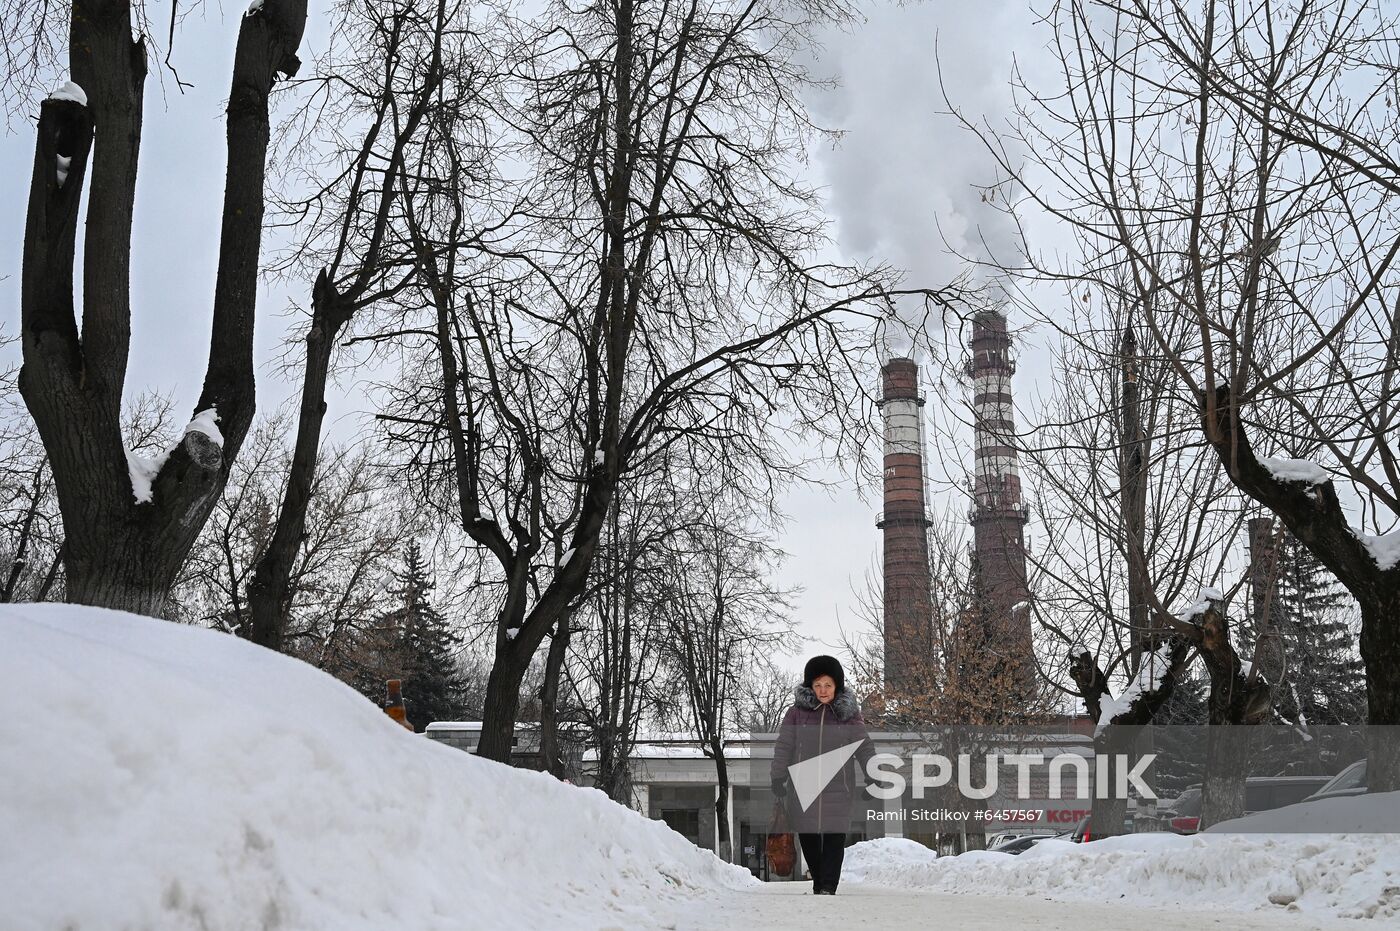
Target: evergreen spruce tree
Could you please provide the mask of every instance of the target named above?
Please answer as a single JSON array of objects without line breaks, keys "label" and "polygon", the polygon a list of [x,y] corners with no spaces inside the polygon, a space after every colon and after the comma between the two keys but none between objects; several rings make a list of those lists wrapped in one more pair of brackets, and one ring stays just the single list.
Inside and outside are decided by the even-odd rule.
[{"label": "evergreen spruce tree", "polygon": [[[1362,724],[1366,719],[1365,681],[1353,627],[1357,607],[1351,597],[1325,567],[1292,536],[1285,533],[1271,562],[1266,547],[1252,557],[1258,560],[1249,621],[1242,629],[1246,657],[1252,657],[1273,687],[1274,720],[1296,730],[1299,740],[1290,747],[1278,735],[1257,761],[1256,775],[1331,774],[1364,751],[1361,734],[1340,725]],[[1270,598],[1265,622],[1263,598]]]},{"label": "evergreen spruce tree", "polygon": [[1161,799],[1177,798],[1187,787],[1203,783],[1205,770],[1205,725],[1208,719],[1207,696],[1209,684],[1197,675],[1189,673],[1177,684],[1153,721],[1154,750],[1159,755],[1153,768],[1154,788]]},{"label": "evergreen spruce tree", "polygon": [[[1364,672],[1350,621],[1354,612],[1353,600],[1315,556],[1290,535],[1283,536],[1273,568],[1273,591],[1268,613],[1264,649],[1258,651],[1261,669],[1275,686],[1274,705],[1279,720],[1305,727],[1364,723],[1366,711]],[[1252,655],[1264,606],[1256,603],[1250,613],[1246,656]]]},{"label": "evergreen spruce tree", "polygon": [[395,574],[395,584],[389,589],[395,606],[380,618],[380,628],[395,644],[403,666],[397,676],[403,680],[403,695],[409,721],[420,734],[433,721],[454,719],[460,715],[467,686],[456,659],[461,643],[446,619],[432,604],[431,595],[434,583],[417,541],[410,541],[406,550],[403,571]]},{"label": "evergreen spruce tree", "polygon": [[1300,721],[1314,726],[1364,723],[1366,712],[1364,669],[1355,645],[1356,637],[1349,622],[1354,611],[1350,596],[1312,553],[1290,536],[1284,545],[1286,575],[1281,578],[1281,589],[1289,606],[1283,631],[1291,660],[1284,687],[1293,684],[1289,698],[1298,706]]}]

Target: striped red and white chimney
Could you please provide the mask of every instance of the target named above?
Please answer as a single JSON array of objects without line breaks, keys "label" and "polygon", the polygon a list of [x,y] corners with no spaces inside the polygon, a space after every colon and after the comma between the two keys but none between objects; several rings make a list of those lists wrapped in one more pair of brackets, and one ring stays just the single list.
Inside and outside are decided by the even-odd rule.
[{"label": "striped red and white chimney", "polygon": [[887,696],[898,701],[917,685],[917,671],[926,661],[931,645],[931,614],[927,500],[925,474],[925,437],[918,365],[911,357],[889,357],[882,369],[882,396],[880,402],[884,425],[883,511],[876,522],[883,533],[883,604],[884,674]]},{"label": "striped red and white chimney", "polygon": [[999,308],[979,312],[974,318],[969,369],[973,385],[975,465],[972,479],[974,548],[983,591],[988,599],[986,615],[997,628],[988,641],[1028,671],[1032,668],[1030,612],[1023,606],[1029,599],[1024,528],[1029,517],[1023,503],[1018,465],[1011,380],[1015,370],[1006,316]]}]

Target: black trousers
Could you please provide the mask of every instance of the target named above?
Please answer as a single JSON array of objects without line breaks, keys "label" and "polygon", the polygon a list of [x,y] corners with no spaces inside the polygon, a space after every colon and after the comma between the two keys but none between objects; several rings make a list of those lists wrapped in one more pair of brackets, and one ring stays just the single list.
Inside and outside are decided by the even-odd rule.
[{"label": "black trousers", "polygon": [[814,892],[823,891],[836,892],[844,857],[845,841],[845,833],[799,833],[799,839],[803,855],[812,876]]}]

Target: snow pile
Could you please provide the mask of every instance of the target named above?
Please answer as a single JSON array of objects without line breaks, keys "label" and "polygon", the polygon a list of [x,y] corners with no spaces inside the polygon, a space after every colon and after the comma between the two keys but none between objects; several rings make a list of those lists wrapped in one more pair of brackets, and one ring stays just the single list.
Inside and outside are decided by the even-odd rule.
[{"label": "snow pile", "polygon": [[75,102],[83,106],[87,106],[88,98],[83,88],[74,82],[70,80],[64,82],[59,88],[49,95],[48,99]]},{"label": "snow pile", "polygon": [[[842,881],[893,887],[920,887],[924,876],[937,855],[933,850],[915,841],[903,838],[878,838],[855,844],[846,850],[841,873]],[[971,852],[963,856],[975,858],[988,855],[979,852]]]},{"label": "snow pile", "polygon": [[1400,563],[1400,528],[1381,535],[1372,535],[1361,533],[1356,534],[1381,570],[1390,570]]},{"label": "snow pile", "polygon": [[[982,851],[935,859],[932,852],[887,847],[889,840],[859,843],[848,851],[847,860],[865,883],[952,893],[999,895],[1017,894],[1070,901],[1119,901],[1132,904],[1249,910],[1283,907],[1319,916],[1390,919],[1400,917],[1400,837],[1389,835],[1271,835],[1150,833],[1105,839],[1082,845],[1055,839],[1044,840],[1018,856]],[[1400,796],[1388,801],[1400,806]]]},{"label": "snow pile", "polygon": [[1259,459],[1260,464],[1278,481],[1301,483],[1310,487],[1325,483],[1332,477],[1321,465],[1308,460],[1274,457],[1264,457]]},{"label": "snow pile", "polygon": [[410,734],[350,688],[307,665],[212,631],[89,607],[8,605],[0,613],[0,674],[11,700],[0,724],[0,784],[0,894],[6,931],[84,931],[284,928],[305,931],[646,927],[679,902],[756,881],[666,827],[615,804],[598,791],[559,783],[548,775],[511,769]]}]

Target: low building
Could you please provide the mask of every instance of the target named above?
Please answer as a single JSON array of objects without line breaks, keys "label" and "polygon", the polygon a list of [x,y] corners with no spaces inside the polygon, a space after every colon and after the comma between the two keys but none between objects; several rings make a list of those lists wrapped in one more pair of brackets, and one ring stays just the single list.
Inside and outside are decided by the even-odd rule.
[{"label": "low building", "polygon": [[[628,759],[634,789],[629,807],[669,826],[699,846],[720,853],[720,832],[717,824],[718,778],[716,765],[696,739],[683,733],[641,734]],[[764,879],[800,878],[804,868],[800,860],[791,878],[768,875],[765,851],[772,802],[768,793],[769,767],[776,735],[740,733],[723,742],[732,797],[727,809],[734,860]],[[948,832],[906,816],[904,798],[883,802],[884,810],[876,816],[857,817],[865,829],[848,834],[848,844],[874,836],[909,838],[932,847],[949,843]],[[1083,816],[1085,803],[1071,799],[1051,802],[1042,799],[1033,803],[987,800],[986,807],[1024,808],[1031,803],[1043,811],[1035,823],[969,823],[971,834],[1006,829],[1068,830]],[[1090,736],[1081,721],[1066,719],[1038,732],[1035,743],[1046,752],[1092,753]],[[876,731],[870,734],[880,752],[896,754],[906,761],[898,770],[909,779],[912,756],[928,749],[930,734]],[[472,753],[480,740],[480,722],[437,722],[428,726],[427,737]],[[565,744],[565,770],[576,783],[591,786],[596,752]],[[529,726],[522,726],[517,733],[513,764],[541,770],[537,741]],[[1037,793],[1043,795],[1044,773],[1036,775]],[[1025,749],[1023,734],[1016,742],[1018,752]]]}]

